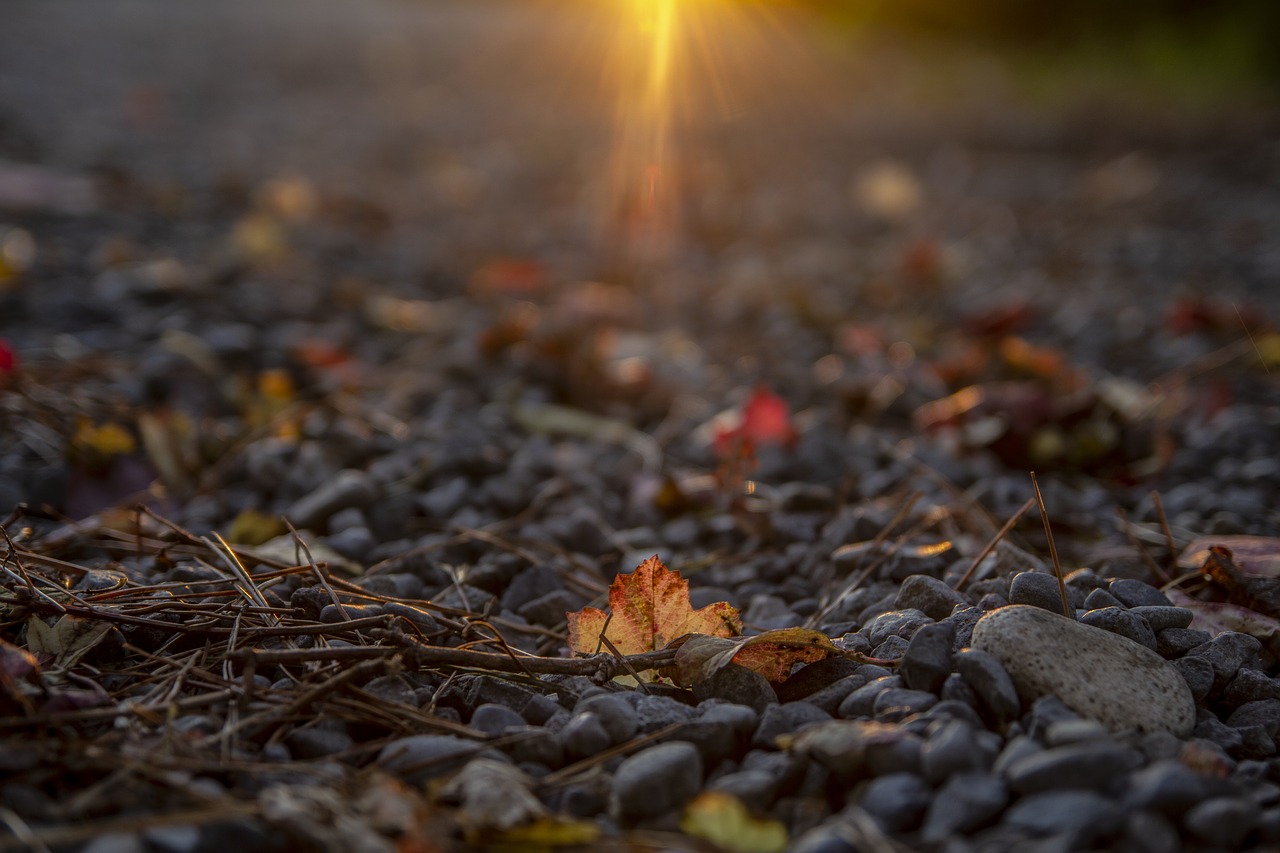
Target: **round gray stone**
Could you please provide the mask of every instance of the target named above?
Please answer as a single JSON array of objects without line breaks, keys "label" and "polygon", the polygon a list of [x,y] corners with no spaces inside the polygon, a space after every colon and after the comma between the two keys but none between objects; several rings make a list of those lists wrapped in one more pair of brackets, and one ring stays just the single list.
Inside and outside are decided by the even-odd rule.
[{"label": "round gray stone", "polygon": [[1034,606],[1061,615],[1063,614],[1063,605],[1060,588],[1056,576],[1041,572],[1022,572],[1014,577],[1010,585],[1009,599],[1010,603]]},{"label": "round gray stone", "polygon": [[1113,730],[1136,729],[1140,731],[1168,730],[1181,737],[1187,736],[1195,725],[1196,707],[1190,688],[1174,667],[1154,652],[1128,639],[1033,607],[1012,605],[985,615],[974,629],[973,646],[999,659],[1020,693],[1029,698],[1053,694],[1080,716],[1099,721]]},{"label": "round gray stone", "polygon": [[701,757],[695,747],[685,742],[671,742],[650,747],[624,760],[614,775],[612,788],[611,809],[619,819],[630,822],[659,816],[681,806],[695,795],[702,786],[703,769]]},{"label": "round gray stone", "polygon": [[962,773],[951,777],[938,792],[927,810],[921,833],[922,840],[930,844],[941,843],[957,835],[967,833],[979,828],[993,819],[1004,807],[1008,799],[1008,792],[1003,782],[993,775],[981,773]]},{"label": "round gray stone", "polygon": [[1154,651],[1157,649],[1156,637],[1150,625],[1142,618],[1132,611],[1114,607],[1106,607],[1086,612],[1080,619],[1081,623],[1106,630],[1132,640]]},{"label": "round gray stone", "polygon": [[968,604],[967,600],[943,581],[930,576],[917,574],[907,577],[902,583],[895,600],[895,609],[900,611],[912,609],[922,612],[935,621],[942,620],[951,614],[957,604]]},{"label": "round gray stone", "polygon": [[916,690],[922,690],[937,694],[941,689],[952,668],[952,645],[955,634],[955,626],[945,622],[921,626],[911,639],[899,665],[899,671],[907,687]]}]

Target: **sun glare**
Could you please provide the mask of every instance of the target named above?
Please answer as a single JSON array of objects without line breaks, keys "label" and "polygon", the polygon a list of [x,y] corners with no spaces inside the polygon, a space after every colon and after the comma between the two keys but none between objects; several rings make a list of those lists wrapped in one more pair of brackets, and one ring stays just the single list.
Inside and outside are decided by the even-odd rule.
[{"label": "sun glare", "polygon": [[681,131],[731,111],[732,94],[736,84],[725,57],[749,52],[752,43],[761,41],[762,22],[748,10],[759,5],[738,0],[619,0],[615,34],[610,44],[617,112],[609,181],[608,240],[630,261],[645,264],[664,261],[679,244],[681,231],[682,190],[689,153]]}]

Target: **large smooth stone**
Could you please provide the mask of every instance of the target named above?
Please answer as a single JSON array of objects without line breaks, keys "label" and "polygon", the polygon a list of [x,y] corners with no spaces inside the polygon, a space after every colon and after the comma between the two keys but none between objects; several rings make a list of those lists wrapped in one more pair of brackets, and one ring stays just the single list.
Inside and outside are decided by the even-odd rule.
[{"label": "large smooth stone", "polygon": [[1110,730],[1168,731],[1183,739],[1191,734],[1196,718],[1196,706],[1188,685],[1176,669],[1156,653],[1124,637],[1064,617],[1033,606],[1011,605],[988,613],[976,624],[970,645],[999,659],[1026,702],[1052,693],[1078,714],[1106,725]]}]

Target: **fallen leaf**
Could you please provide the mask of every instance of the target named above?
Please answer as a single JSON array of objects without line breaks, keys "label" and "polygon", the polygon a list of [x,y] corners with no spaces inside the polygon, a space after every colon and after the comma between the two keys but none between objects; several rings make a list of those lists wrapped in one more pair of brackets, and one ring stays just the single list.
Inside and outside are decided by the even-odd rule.
[{"label": "fallen leaf", "polygon": [[[602,650],[602,635],[623,655],[632,655],[666,648],[673,640],[688,634],[703,634],[718,637],[733,637],[741,631],[741,619],[737,610],[726,602],[717,602],[695,611],[689,602],[689,584],[679,573],[668,569],[655,554],[630,573],[618,575],[610,587],[609,596],[611,615],[592,607],[566,614],[569,628],[569,646],[577,653],[592,654]],[[642,673],[649,680],[656,676]]]},{"label": "fallen leaf", "polygon": [[864,658],[837,647],[825,634],[809,629],[795,627],[773,630],[755,636],[730,639],[711,636],[692,636],[683,642],[676,654],[676,682],[686,686],[706,680],[732,661],[762,674],[772,683],[780,683],[788,678],[795,665],[816,662],[833,654],[854,657],[860,661]]},{"label": "fallen leaf", "polygon": [[240,512],[232,522],[226,539],[231,543],[252,546],[260,545],[284,534],[287,529],[280,518],[251,508],[246,508]]},{"label": "fallen leaf", "polygon": [[717,791],[704,791],[687,805],[679,827],[687,834],[704,840],[729,853],[780,853],[786,850],[789,840],[785,825],[779,821],[753,817],[741,801],[728,793]]},{"label": "fallen leaf", "polygon": [[1178,590],[1169,590],[1165,593],[1175,605],[1192,611],[1194,615],[1190,628],[1204,630],[1214,637],[1227,631],[1248,634],[1257,638],[1269,649],[1273,651],[1280,650],[1280,621],[1246,606],[1224,602],[1208,602],[1197,599]]},{"label": "fallen leaf", "polygon": [[1229,549],[1236,566],[1247,575],[1280,578],[1280,538],[1244,535],[1199,536],[1188,544],[1178,559],[1179,567],[1189,570],[1195,570],[1203,566],[1210,554],[1210,549],[1216,546]]},{"label": "fallen leaf", "polygon": [[97,424],[88,419],[81,419],[71,440],[72,449],[81,454],[100,460],[107,460],[114,456],[130,454],[136,450],[136,442],[128,430],[120,424],[113,422]]},{"label": "fallen leaf", "polygon": [[487,849],[494,851],[529,851],[550,850],[563,847],[575,847],[592,844],[600,838],[600,827],[594,822],[582,820],[566,820],[549,817],[544,817],[529,825],[517,827],[485,839]]},{"label": "fallen leaf", "polygon": [[0,381],[6,375],[16,371],[18,363],[18,358],[15,350],[5,339],[0,339]]},{"label": "fallen leaf", "polygon": [[29,617],[27,623],[27,649],[37,656],[48,656],[58,667],[71,668],[86,654],[102,641],[111,630],[111,623],[104,621],[64,615],[51,627],[37,616]]},{"label": "fallen leaf", "polygon": [[788,403],[765,386],[759,386],[752,393],[735,422],[731,419],[718,426],[713,437],[713,446],[718,456],[724,457],[736,455],[744,450],[751,453],[755,448],[765,445],[778,445],[788,449],[794,446],[797,436],[791,417]]},{"label": "fallen leaf", "polygon": [[545,266],[537,260],[515,258],[491,261],[474,272],[469,283],[469,291],[479,297],[504,296],[522,298],[531,298],[543,295],[550,285],[550,276]]}]

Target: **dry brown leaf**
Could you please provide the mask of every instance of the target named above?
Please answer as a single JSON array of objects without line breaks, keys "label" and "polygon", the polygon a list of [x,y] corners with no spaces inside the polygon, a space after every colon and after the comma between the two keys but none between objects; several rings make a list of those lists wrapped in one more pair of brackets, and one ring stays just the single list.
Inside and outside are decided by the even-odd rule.
[{"label": "dry brown leaf", "polygon": [[577,653],[592,654],[602,650],[602,637],[608,639],[620,654],[629,655],[664,649],[675,639],[691,633],[731,638],[741,630],[741,619],[737,610],[725,602],[716,602],[698,610],[693,609],[689,600],[689,586],[679,573],[670,570],[654,555],[630,573],[617,575],[609,591],[611,615],[592,607],[566,614],[569,628],[569,645]]}]

